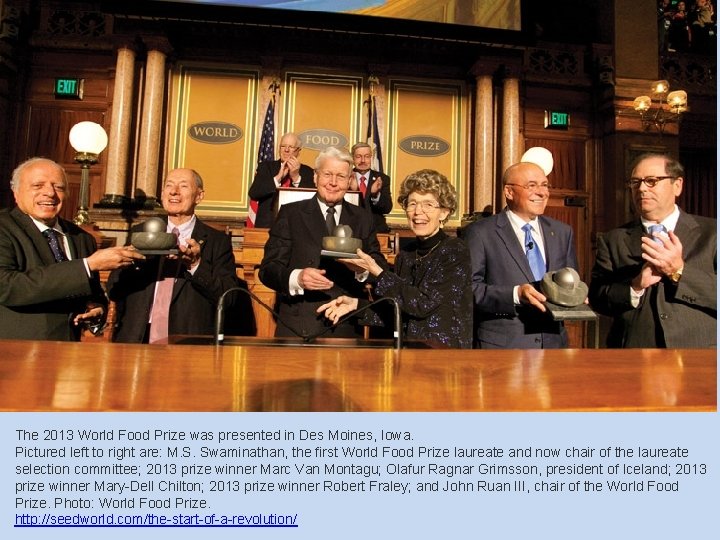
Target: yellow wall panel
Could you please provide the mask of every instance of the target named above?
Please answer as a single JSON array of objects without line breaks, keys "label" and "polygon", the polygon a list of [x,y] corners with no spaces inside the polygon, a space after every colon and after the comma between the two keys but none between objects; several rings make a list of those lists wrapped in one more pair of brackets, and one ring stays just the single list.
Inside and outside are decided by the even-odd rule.
[{"label": "yellow wall panel", "polygon": [[358,128],[358,116],[361,106],[361,89],[362,79],[357,77],[297,74],[290,73],[287,77],[288,90],[285,111],[285,131],[292,131],[300,135],[303,140],[303,149],[300,157],[302,162],[312,167],[318,154],[325,146],[334,145],[348,149],[356,140]]},{"label": "yellow wall panel", "polygon": [[[389,158],[388,170],[392,178],[393,197],[396,201],[402,181],[408,174],[421,169],[434,169],[445,175],[458,191],[460,208],[450,217],[450,224],[459,225],[467,195],[464,190],[467,167],[467,145],[462,143],[466,138],[466,124],[465,89],[462,83],[454,82],[445,84],[399,81],[391,81],[389,100],[389,138],[392,151],[385,151]],[[405,215],[396,204],[391,215],[393,223],[401,224],[405,222]]]},{"label": "yellow wall panel", "polygon": [[[221,215],[225,216],[245,214],[248,206],[247,193],[254,171],[256,156],[256,136],[258,72],[240,68],[182,65],[172,81],[172,98],[168,139],[169,151],[169,168],[188,167],[196,169],[202,175],[205,185],[205,199],[198,208],[199,215]],[[219,137],[209,136],[198,140],[190,135],[210,133],[208,126],[217,128],[216,134],[232,132],[234,125],[243,132],[239,139],[228,142]]]}]

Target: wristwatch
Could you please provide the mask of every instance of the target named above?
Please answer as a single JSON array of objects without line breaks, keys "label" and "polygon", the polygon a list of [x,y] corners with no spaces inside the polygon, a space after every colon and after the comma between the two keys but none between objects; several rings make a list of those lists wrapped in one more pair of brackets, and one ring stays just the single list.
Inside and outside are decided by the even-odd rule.
[{"label": "wristwatch", "polygon": [[672,273],[668,275],[668,277],[673,283],[678,284],[682,276],[683,268],[682,266],[681,268]]}]

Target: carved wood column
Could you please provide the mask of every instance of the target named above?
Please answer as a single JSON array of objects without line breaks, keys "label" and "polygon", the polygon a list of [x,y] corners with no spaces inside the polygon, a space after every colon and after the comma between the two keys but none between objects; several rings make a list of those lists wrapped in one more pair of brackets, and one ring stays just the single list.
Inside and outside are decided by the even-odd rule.
[{"label": "carved wood column", "polygon": [[484,65],[477,63],[471,72],[475,75],[476,85],[474,129],[474,164],[472,190],[472,207],[475,212],[494,212],[495,203],[495,186],[494,161],[495,138],[493,111],[493,79],[492,72],[496,70],[496,65]]},{"label": "carved wood column", "polygon": [[170,49],[166,41],[146,41],[148,48],[143,103],[143,110],[138,151],[137,183],[134,197],[146,199],[145,206],[157,206],[159,158],[160,153],[161,131],[163,120],[163,110],[165,87],[165,69],[167,53]]},{"label": "carved wood column", "polygon": [[501,130],[502,134],[501,163],[503,172],[510,166],[520,161],[524,150],[524,145],[522,141],[521,134],[520,93],[520,86],[519,69],[506,69],[502,84],[503,88],[502,125]]},{"label": "carved wood column", "polygon": [[133,103],[134,77],[136,50],[132,45],[122,44],[117,51],[117,56],[111,121],[107,156],[106,193],[100,202],[100,206],[120,206],[127,200],[128,188],[128,157],[131,138],[131,127]]}]

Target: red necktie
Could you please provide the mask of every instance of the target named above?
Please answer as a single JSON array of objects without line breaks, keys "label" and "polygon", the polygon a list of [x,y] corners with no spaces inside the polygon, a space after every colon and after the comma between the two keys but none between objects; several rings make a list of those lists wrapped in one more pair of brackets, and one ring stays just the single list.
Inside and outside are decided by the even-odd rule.
[{"label": "red necktie", "polygon": [[367,188],[365,176],[361,176],[360,179],[359,185],[359,189],[362,194],[363,198],[365,197]]},{"label": "red necktie", "polygon": [[285,176],[282,182],[281,187],[289,187],[291,186],[291,182],[292,180],[290,175],[289,174]]},{"label": "red necktie", "polygon": [[[169,312],[175,280],[175,276],[163,277],[161,272],[156,288],[155,297],[151,312],[151,321],[150,328],[149,343],[154,343],[161,340],[166,340],[168,336],[169,322]],[[178,228],[174,228],[172,232],[178,239],[179,233]],[[161,262],[160,272],[167,261],[167,258]]]}]

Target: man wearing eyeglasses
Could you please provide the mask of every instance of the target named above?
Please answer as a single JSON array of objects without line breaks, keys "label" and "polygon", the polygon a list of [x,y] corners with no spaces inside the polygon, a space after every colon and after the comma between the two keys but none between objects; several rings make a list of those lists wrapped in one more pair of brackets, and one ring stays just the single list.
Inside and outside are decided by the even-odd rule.
[{"label": "man wearing eyeglasses", "polygon": [[639,218],[599,237],[589,294],[590,302],[594,310],[614,318],[607,340],[608,347],[647,347],[692,348],[716,346],[716,220],[688,214],[678,208],[675,201],[682,191],[685,171],[679,162],[664,154],[644,154],[634,162],[628,185]]},{"label": "man wearing eyeglasses", "polygon": [[[364,297],[364,283],[368,276],[360,267],[352,269],[329,256],[322,256],[322,240],[338,225],[348,225],[352,231],[352,237],[362,240],[362,250],[372,256],[382,268],[388,268],[380,249],[371,214],[364,209],[344,201],[352,176],[353,159],[348,153],[330,146],[318,155],[315,165],[314,182],[317,188],[317,194],[309,199],[283,205],[270,231],[259,273],[261,282],[278,293],[277,303],[279,314],[275,335],[279,337],[314,337],[333,325],[316,311],[320,306],[341,295]],[[325,337],[362,337],[362,329],[356,320],[331,327]]]},{"label": "man wearing eyeglasses", "polygon": [[315,188],[313,180],[314,172],[309,166],[300,163],[299,156],[302,146],[301,141],[297,135],[290,132],[282,136],[279,149],[280,153],[279,159],[272,161],[266,161],[259,164],[248,194],[251,199],[258,201],[258,208],[255,220],[255,227],[269,228],[273,224],[278,189],[282,187],[299,188]]},{"label": "man wearing eyeglasses", "polygon": [[503,190],[507,206],[502,212],[471,224],[463,233],[471,254],[474,303],[475,348],[561,348],[567,346],[567,333],[562,323],[553,321],[544,304],[546,297],[540,292],[539,283],[546,272],[569,267],[578,269],[572,229],[565,223],[543,216],[549,197],[549,182],[542,169],[534,163],[523,162],[510,166],[503,175]]}]

